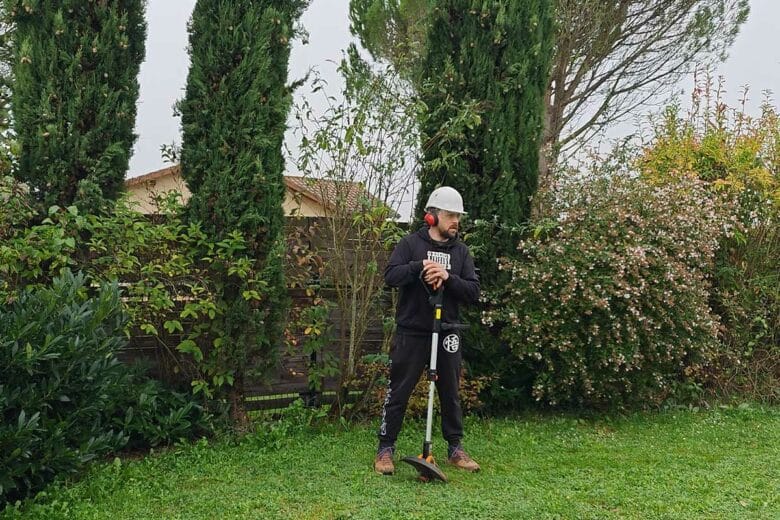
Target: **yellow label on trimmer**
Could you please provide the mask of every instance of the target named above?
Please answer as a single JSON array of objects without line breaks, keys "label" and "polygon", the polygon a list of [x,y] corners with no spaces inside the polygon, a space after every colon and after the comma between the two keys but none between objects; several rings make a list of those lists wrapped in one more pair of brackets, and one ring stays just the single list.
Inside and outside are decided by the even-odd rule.
[{"label": "yellow label on trimmer", "polygon": [[441,319],[441,309],[436,309],[436,319],[439,320]]}]

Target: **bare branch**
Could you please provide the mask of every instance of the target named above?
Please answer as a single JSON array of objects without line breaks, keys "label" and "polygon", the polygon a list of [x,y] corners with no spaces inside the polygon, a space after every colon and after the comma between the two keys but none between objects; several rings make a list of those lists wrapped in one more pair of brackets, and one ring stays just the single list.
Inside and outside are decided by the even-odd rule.
[{"label": "bare branch", "polygon": [[545,133],[546,145],[560,151],[576,141],[592,135],[609,125],[619,121],[640,107],[665,94],[664,89],[673,84],[694,65],[722,57],[733,41],[748,12],[747,0],[669,0],[662,2],[647,2],[640,0],[622,0],[615,2],[596,0],[559,0],[558,7],[559,30],[558,41],[554,71],[567,70],[567,77],[561,82],[560,76],[551,78],[550,89],[553,93],[548,109]]}]

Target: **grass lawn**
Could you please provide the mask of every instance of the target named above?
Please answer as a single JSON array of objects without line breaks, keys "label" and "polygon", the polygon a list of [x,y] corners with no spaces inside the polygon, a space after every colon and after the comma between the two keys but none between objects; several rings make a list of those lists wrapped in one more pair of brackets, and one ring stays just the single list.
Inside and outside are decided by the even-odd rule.
[{"label": "grass lawn", "polygon": [[[294,419],[238,443],[225,441],[183,446],[136,461],[122,460],[97,466],[79,482],[53,489],[20,511],[6,511],[4,518],[209,519],[213,518],[300,519],[334,519],[445,518],[454,519],[633,518],[780,519],[780,408],[744,407],[701,412],[682,411],[593,419],[531,415],[510,419],[468,419],[466,446],[484,468],[479,474],[467,474],[443,465],[451,483],[421,484],[416,481],[414,469],[402,463],[394,476],[379,476],[370,469],[376,444],[373,425],[345,427],[330,425],[311,432]],[[396,456],[418,453],[422,440],[423,424],[406,423]],[[441,464],[445,443],[436,437],[433,448]]]}]

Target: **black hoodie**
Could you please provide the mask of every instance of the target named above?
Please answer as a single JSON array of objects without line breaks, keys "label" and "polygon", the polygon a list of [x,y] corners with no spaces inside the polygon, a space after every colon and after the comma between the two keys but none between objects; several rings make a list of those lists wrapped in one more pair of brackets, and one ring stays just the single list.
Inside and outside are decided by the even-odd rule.
[{"label": "black hoodie", "polygon": [[428,232],[429,228],[425,226],[419,230],[404,237],[393,250],[384,273],[385,280],[388,285],[400,288],[398,305],[396,312],[396,321],[399,333],[425,335],[431,334],[433,322],[432,307],[428,301],[428,294],[420,277],[424,259],[433,260],[445,266],[449,272],[449,278],[444,283],[443,322],[457,323],[459,318],[459,303],[477,303],[480,291],[479,279],[475,271],[474,263],[467,246],[456,237],[442,243],[432,240]]}]

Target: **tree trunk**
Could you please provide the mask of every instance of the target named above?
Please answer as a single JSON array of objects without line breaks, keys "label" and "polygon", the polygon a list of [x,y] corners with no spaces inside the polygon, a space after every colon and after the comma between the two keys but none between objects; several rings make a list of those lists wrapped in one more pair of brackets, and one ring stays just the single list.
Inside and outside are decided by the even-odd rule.
[{"label": "tree trunk", "polygon": [[547,88],[544,97],[542,120],[543,122],[542,134],[540,142],[539,165],[539,183],[538,185],[540,190],[547,185],[552,165],[550,159],[550,152],[554,142],[552,117],[554,116],[554,107],[551,106],[552,94],[552,85]]},{"label": "tree trunk", "polygon": [[[551,82],[546,91],[544,97],[542,120],[543,124],[542,135],[540,140],[539,161],[538,169],[539,173],[537,193],[541,194],[550,187],[553,181],[553,173],[557,160],[557,143],[560,136],[559,124],[561,116],[560,112],[561,107],[553,102],[553,87]],[[531,210],[531,217],[536,218],[544,213],[543,198],[535,197]]]},{"label": "tree trunk", "polygon": [[247,432],[251,430],[251,423],[248,414],[244,405],[244,386],[243,377],[239,376],[235,381],[229,392],[230,412],[231,421],[237,432]]}]

